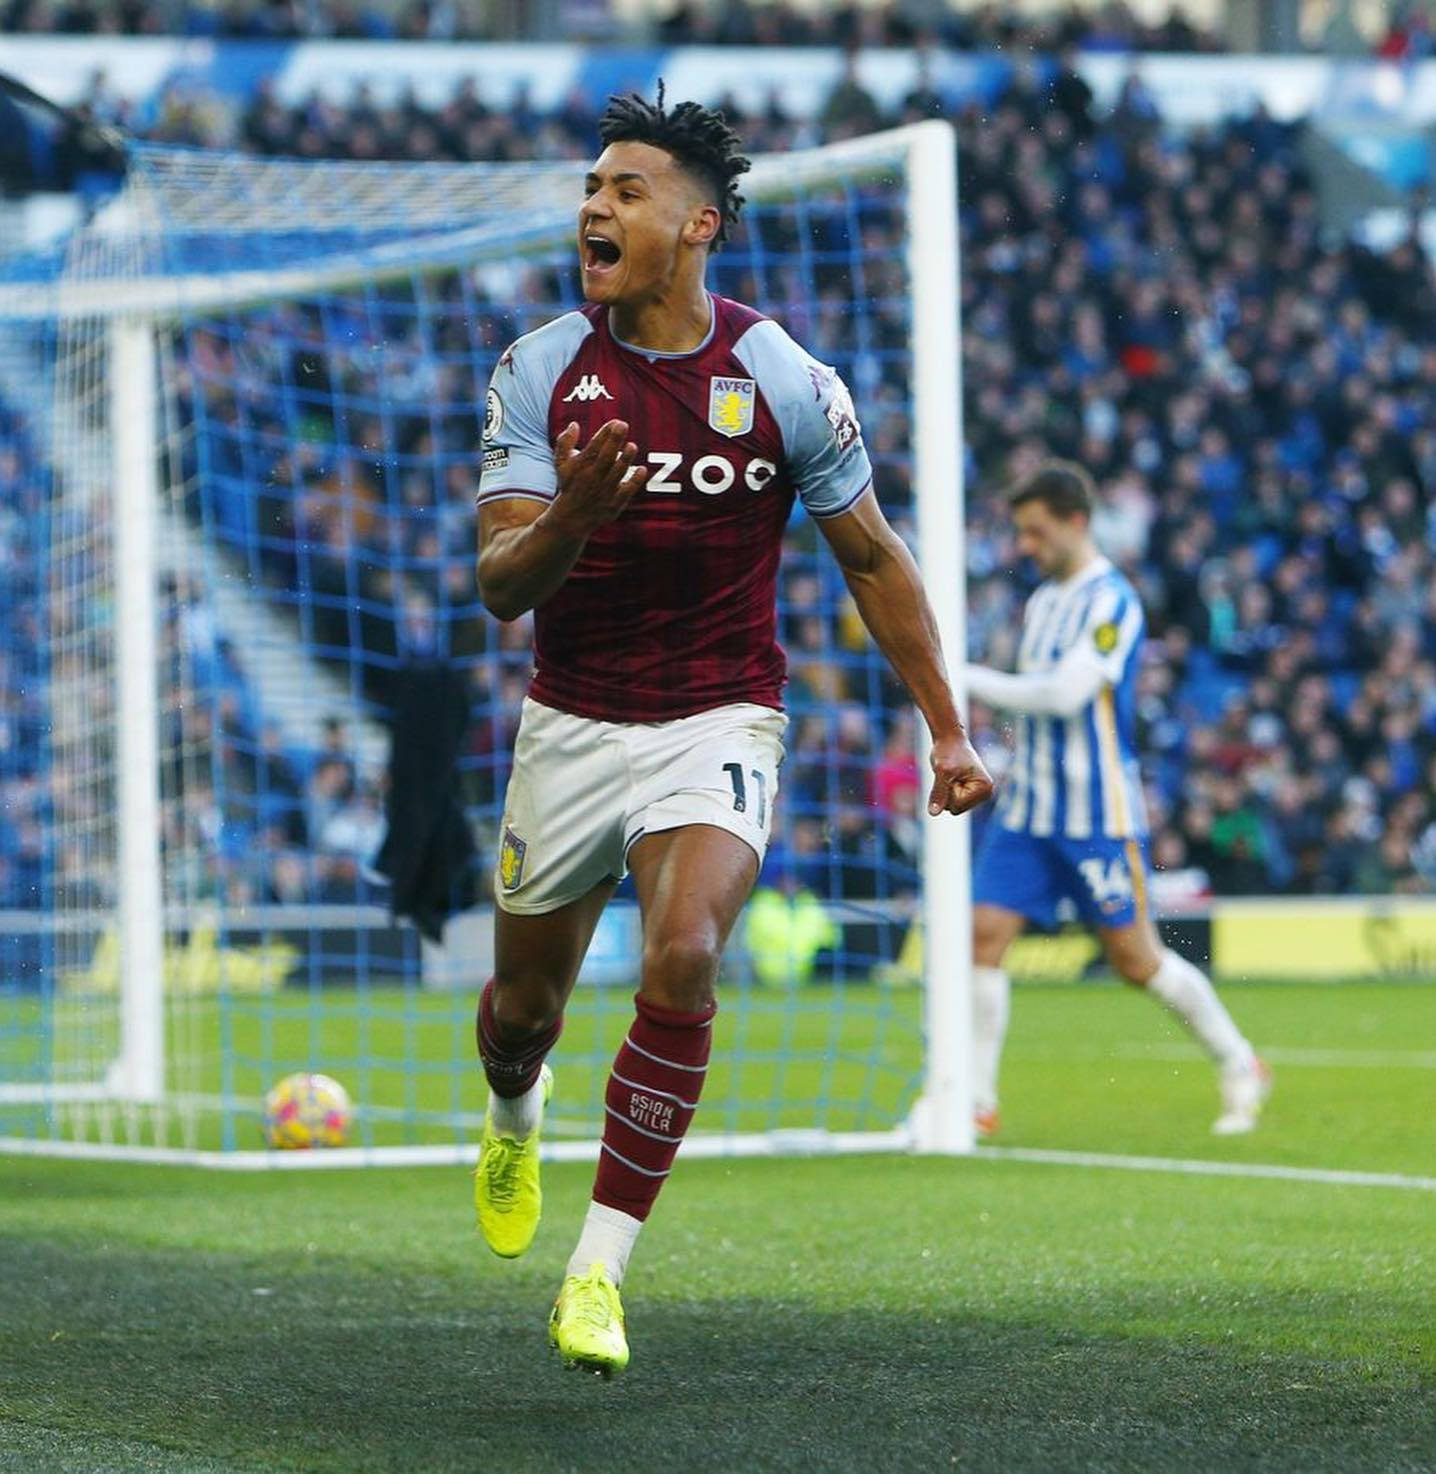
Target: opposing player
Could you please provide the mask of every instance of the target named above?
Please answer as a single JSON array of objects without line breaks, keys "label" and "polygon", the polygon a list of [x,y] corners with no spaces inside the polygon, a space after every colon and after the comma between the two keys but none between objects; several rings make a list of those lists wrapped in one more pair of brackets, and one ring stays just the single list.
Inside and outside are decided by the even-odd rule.
[{"label": "opposing player", "polygon": [[566,1361],[611,1374],[629,1360],[619,1290],[631,1251],[698,1104],[709,1056],[719,956],[765,853],[782,752],[784,659],[775,639],[780,538],[797,496],[836,554],[865,623],[924,714],[932,735],[929,814],[960,813],[991,796],[991,782],[960,724],[929,608],[910,555],[879,512],[858,424],[844,384],[759,313],[705,291],[706,258],[723,242],[743,203],[734,182],[749,165],[720,115],[691,103],[654,106],[635,96],[613,100],[599,123],[603,152],[587,175],[577,228],[585,306],[518,340],[502,357],[488,390],[480,509],[478,580],[485,605],[503,620],[534,610],[536,668],[517,738],[496,883],[496,968],[479,1001],[477,1040],[491,1092],[475,1189],[479,1225],[495,1253],[516,1257],[530,1245],[540,1214],[538,1131],[551,1083],[544,1063],[599,915],[626,870],[633,874],[644,930],[636,1015],[612,1067],[594,1196],[550,1320],[550,1340]]},{"label": "opposing player", "polygon": [[1019,714],[1011,771],[977,861],[974,883],[974,1028],[978,1134],[993,1135],[998,1127],[997,1073],[1009,1015],[1009,979],[1002,966],[1007,948],[1027,924],[1052,925],[1065,899],[1095,931],[1115,972],[1163,1002],[1202,1044],[1218,1065],[1222,1110],[1212,1129],[1219,1134],[1244,1133],[1256,1125],[1271,1079],[1201,970],[1162,945],[1148,911],[1145,820],[1134,746],[1134,689],[1145,618],[1137,594],[1090,539],[1093,485],[1081,466],[1053,460],[1020,484],[1011,499],[1019,553],[1032,559],[1045,579],[1026,605],[1016,675],[968,665],[965,678],[972,697]]}]

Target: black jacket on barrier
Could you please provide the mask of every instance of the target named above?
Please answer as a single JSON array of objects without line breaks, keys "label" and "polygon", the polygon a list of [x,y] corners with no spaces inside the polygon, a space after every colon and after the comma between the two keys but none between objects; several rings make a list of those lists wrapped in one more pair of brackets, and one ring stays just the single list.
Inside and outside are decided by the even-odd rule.
[{"label": "black jacket on barrier", "polygon": [[387,832],[374,867],[391,879],[391,911],[396,918],[409,917],[425,937],[439,942],[447,916],[474,906],[478,893],[477,850],[462,804],[457,763],[469,718],[469,693],[462,673],[447,664],[433,662],[404,666],[392,680],[390,780],[386,804]]},{"label": "black jacket on barrier", "polygon": [[58,107],[13,76],[0,71],[0,190],[19,197],[38,191],[53,192],[79,188],[111,192],[122,182],[126,167],[124,143],[117,131],[86,116],[82,111]]}]

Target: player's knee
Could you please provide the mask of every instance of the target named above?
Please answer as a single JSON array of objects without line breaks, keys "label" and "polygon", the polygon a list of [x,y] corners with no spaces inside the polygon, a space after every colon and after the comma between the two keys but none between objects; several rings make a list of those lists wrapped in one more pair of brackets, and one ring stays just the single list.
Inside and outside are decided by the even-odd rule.
[{"label": "player's knee", "polygon": [[974,961],[977,966],[997,967],[1001,965],[1009,940],[1009,929],[996,924],[979,910],[974,915],[973,951]]},{"label": "player's knee", "polygon": [[681,929],[645,940],[641,989],[645,995],[661,1005],[687,1010],[700,1009],[710,1003],[721,958],[721,949],[712,933],[706,929]]},{"label": "player's knee", "polygon": [[973,961],[976,966],[994,968],[1001,967],[1006,951],[1005,941],[980,934],[974,937]]},{"label": "player's knee", "polygon": [[1108,963],[1123,982],[1133,987],[1144,988],[1160,966],[1160,958],[1152,953],[1150,947],[1112,947],[1108,952]]},{"label": "player's knee", "polygon": [[493,1007],[495,1019],[504,1034],[520,1038],[550,1028],[562,1014],[564,1000],[563,991],[549,979],[519,971],[496,971],[494,982]]}]

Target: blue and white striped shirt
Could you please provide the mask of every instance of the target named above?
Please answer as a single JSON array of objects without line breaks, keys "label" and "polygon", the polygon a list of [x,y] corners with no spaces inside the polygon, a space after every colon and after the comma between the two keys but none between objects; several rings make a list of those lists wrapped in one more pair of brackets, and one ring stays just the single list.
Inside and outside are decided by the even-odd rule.
[{"label": "blue and white striped shirt", "polygon": [[1101,556],[1067,580],[1044,582],[1027,602],[1015,676],[969,666],[968,689],[982,700],[1017,712],[1015,753],[999,801],[997,819],[1008,829],[1040,836],[1143,838],[1147,829],[1135,745],[1135,688],[1144,624],[1142,605],[1130,582]]}]

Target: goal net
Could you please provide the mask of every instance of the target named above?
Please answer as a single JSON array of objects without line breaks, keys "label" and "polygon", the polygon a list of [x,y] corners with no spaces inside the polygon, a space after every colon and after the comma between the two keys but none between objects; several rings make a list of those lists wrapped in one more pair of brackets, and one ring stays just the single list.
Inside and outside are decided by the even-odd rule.
[{"label": "goal net", "polygon": [[[529,622],[496,623],[475,596],[475,510],[485,383],[505,345],[579,302],[572,241],[581,170],[575,165],[366,165],[304,162],[138,147],[124,191],[50,261],[0,269],[0,521],[24,551],[1,589],[0,704],[29,713],[33,739],[1,757],[0,1147],[240,1164],[471,1159],[486,1097],[473,1043],[473,1005],[492,960],[490,883],[513,735],[531,661]],[[813,522],[797,509],[787,531],[779,594],[791,723],[770,855],[723,964],[716,1059],[685,1153],[896,1147],[968,1149],[966,824],[924,818],[926,733],[865,633]],[[742,226],[710,268],[710,287],[768,312],[852,387],[886,514],[917,550],[952,664],[963,654],[955,169],[951,128],[932,123],[756,163]],[[394,713],[425,679],[467,715],[452,779],[475,853],[440,872],[442,935],[393,920],[389,882],[374,866],[386,826]],[[609,1065],[630,1014],[640,946],[636,905],[622,889],[595,936],[554,1061],[560,1085],[546,1134],[555,1155],[593,1150]],[[357,1106],[350,1151],[264,1153],[263,1095],[295,1070],[339,1078]]]}]

